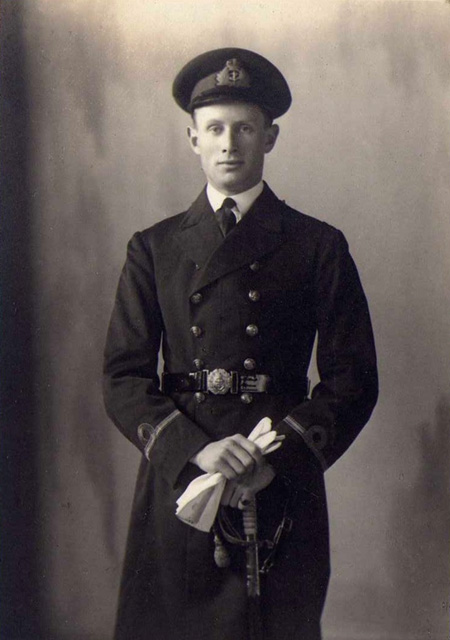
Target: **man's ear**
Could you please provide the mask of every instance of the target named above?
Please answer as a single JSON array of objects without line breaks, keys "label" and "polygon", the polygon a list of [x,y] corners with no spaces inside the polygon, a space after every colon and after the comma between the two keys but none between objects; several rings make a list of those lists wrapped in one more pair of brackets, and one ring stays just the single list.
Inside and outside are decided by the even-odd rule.
[{"label": "man's ear", "polygon": [[277,138],[279,134],[279,127],[277,124],[273,124],[265,130],[265,153],[269,153],[275,145]]},{"label": "man's ear", "polygon": [[196,128],[190,126],[187,128],[187,132],[191,147],[194,152],[198,155],[200,155],[200,151],[198,145],[198,134]]}]

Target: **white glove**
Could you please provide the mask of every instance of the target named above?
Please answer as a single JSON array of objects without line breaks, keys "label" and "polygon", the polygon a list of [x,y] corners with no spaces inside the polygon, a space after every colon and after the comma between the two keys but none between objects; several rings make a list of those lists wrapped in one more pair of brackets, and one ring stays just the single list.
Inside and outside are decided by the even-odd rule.
[{"label": "white glove", "polygon": [[[176,515],[185,523],[207,533],[213,525],[227,481],[221,473],[206,473],[193,480],[177,501]],[[272,430],[272,420],[266,416],[257,424],[248,437],[252,441],[259,447],[264,455],[273,452],[281,446],[284,436],[278,436],[276,431]]]}]

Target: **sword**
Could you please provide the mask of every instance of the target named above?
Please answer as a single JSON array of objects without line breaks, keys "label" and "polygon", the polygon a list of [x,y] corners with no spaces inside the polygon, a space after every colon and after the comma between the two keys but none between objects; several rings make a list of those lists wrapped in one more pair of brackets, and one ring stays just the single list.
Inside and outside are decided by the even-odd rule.
[{"label": "sword", "polygon": [[243,520],[243,527],[246,538],[246,578],[248,602],[249,640],[263,640],[263,630],[260,607],[260,581],[259,558],[257,531],[257,520],[256,499],[254,495],[251,499],[241,501],[244,508],[242,516]]}]

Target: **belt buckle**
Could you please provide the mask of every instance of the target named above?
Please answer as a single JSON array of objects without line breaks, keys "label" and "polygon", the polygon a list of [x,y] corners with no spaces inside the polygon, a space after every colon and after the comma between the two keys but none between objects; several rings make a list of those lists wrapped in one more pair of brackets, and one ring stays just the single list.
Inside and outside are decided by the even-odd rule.
[{"label": "belt buckle", "polygon": [[232,375],[227,371],[223,369],[219,368],[212,371],[208,372],[207,377],[207,391],[212,393],[216,395],[224,395],[230,391],[232,386]]},{"label": "belt buckle", "polygon": [[263,374],[249,374],[244,376],[241,385],[241,390],[246,392],[253,393],[266,393],[268,389],[271,379],[269,375]]}]

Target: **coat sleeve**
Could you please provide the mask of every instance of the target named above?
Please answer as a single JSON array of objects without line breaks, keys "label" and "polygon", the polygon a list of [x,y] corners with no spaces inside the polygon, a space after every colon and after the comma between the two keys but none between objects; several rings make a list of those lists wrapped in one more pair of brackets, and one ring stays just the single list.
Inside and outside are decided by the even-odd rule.
[{"label": "coat sleeve", "polygon": [[320,380],[313,390],[310,399],[295,407],[276,427],[278,432],[286,436],[285,442],[278,452],[273,454],[272,461],[278,472],[292,480],[295,476],[295,471],[305,458],[305,450],[309,449],[324,471],[334,463],[349,447],[369,419],[378,397],[378,382],[375,347],[368,306],[355,264],[349,252],[347,242],[340,231],[334,230],[320,254],[315,285],[316,324],[318,337],[317,352],[317,364]]},{"label": "coat sleeve", "polygon": [[120,277],[113,311],[108,330],[104,355],[103,387],[105,406],[109,416],[120,430],[166,478],[171,485],[175,486],[181,472],[191,457],[211,440],[200,428],[178,409],[172,399],[161,393],[157,371],[163,324],[159,305],[152,257],[144,244],[140,233],[136,233],[128,244],[127,258]]}]

